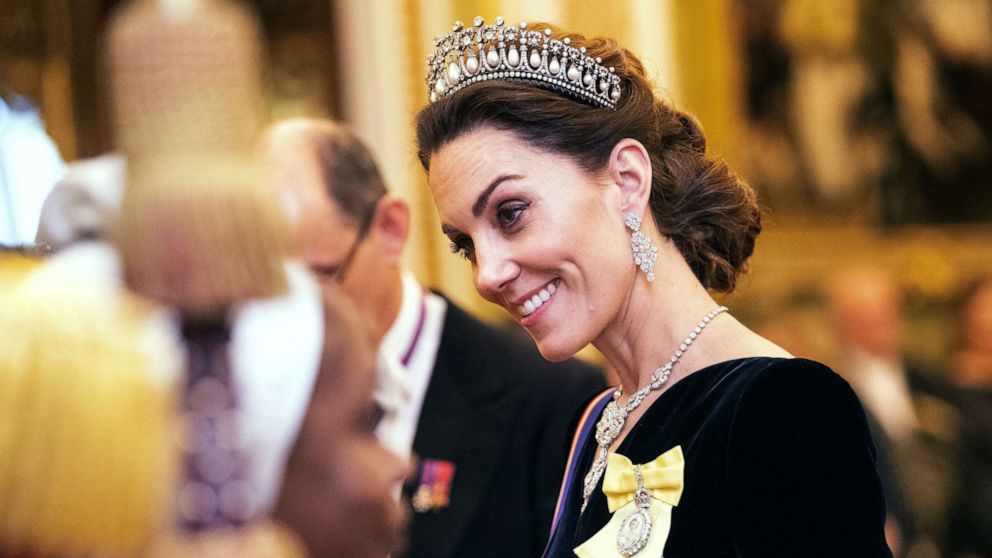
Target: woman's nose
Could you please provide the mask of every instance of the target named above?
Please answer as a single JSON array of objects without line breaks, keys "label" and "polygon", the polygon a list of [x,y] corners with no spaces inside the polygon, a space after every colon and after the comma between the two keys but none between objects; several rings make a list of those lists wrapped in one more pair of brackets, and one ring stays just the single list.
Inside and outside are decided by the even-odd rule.
[{"label": "woman's nose", "polygon": [[519,274],[519,267],[503,247],[494,245],[482,246],[476,244],[476,255],[475,282],[477,291],[487,300],[498,303],[501,294],[509,283]]}]

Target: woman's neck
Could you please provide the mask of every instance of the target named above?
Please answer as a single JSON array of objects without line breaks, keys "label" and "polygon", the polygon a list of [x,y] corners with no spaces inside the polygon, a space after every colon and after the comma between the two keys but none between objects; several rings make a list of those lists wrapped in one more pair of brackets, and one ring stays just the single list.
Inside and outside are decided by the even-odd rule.
[{"label": "woman's neck", "polygon": [[[627,395],[649,383],[654,371],[669,361],[690,332],[697,326],[706,314],[719,306],[696,279],[684,260],[671,258],[665,267],[660,266],[654,283],[648,283],[640,272],[636,275],[627,299],[615,318],[593,343],[616,370]],[[700,334],[698,339],[674,367],[669,383],[707,363],[707,337],[712,338],[711,331]]]}]

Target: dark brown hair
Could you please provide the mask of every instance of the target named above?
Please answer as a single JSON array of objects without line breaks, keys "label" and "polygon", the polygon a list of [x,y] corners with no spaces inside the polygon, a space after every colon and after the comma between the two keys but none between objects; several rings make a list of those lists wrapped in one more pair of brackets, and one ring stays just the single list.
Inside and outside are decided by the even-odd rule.
[{"label": "dark brown hair", "polygon": [[422,109],[417,120],[418,155],[425,170],[429,171],[431,155],[445,144],[470,131],[486,126],[512,132],[534,147],[569,156],[588,173],[602,172],[615,145],[624,138],[634,138],[645,146],[652,160],[653,182],[649,204],[659,230],[674,242],[700,282],[710,290],[731,292],[750,257],[762,222],[754,191],[730,171],[724,162],[706,156],[706,140],[696,120],[656,97],[642,65],[636,57],[612,39],[590,39],[543,24],[530,25],[539,32],[549,27],[556,38],[570,37],[573,46],[585,46],[590,57],[601,57],[603,66],[614,67],[624,90],[615,110],[595,107],[530,83],[496,80],[477,83]]},{"label": "dark brown hair", "polygon": [[367,219],[377,202],[386,192],[386,187],[371,152],[352,130],[345,126],[330,122],[315,122],[309,130],[313,148],[329,195],[345,215],[360,223]]}]

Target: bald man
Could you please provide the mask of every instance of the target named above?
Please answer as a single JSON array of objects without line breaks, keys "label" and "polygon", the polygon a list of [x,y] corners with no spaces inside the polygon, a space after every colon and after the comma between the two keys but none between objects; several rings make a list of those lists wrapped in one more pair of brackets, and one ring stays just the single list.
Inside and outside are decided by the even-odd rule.
[{"label": "bald man", "polygon": [[541,358],[534,345],[479,322],[440,294],[425,290],[400,261],[409,232],[410,210],[404,201],[389,193],[368,148],[349,129],[329,121],[293,120],[276,124],[265,137],[264,150],[270,173],[294,232],[300,257],[324,281],[338,283],[371,325],[379,345],[380,404],[385,413],[376,433],[384,444],[398,454],[413,456],[417,471],[403,490],[414,508],[407,556],[414,558],[537,556],[545,545],[565,464],[565,447],[579,408],[606,385],[601,370],[578,361],[550,363]]},{"label": "bald man", "polygon": [[838,369],[846,377],[866,408],[878,450],[878,463],[885,490],[889,517],[886,532],[895,556],[915,555],[936,544],[942,537],[950,480],[950,442],[953,437],[954,408],[947,401],[949,394],[934,375],[908,363],[904,357],[903,293],[893,277],[880,269],[858,268],[841,271],[830,279],[827,286],[827,299],[839,345],[841,362]]},{"label": "bald man", "polygon": [[916,429],[918,422],[912,402],[902,356],[902,295],[894,281],[881,271],[867,269],[846,270],[833,278],[829,287],[829,299],[836,333],[849,380],[866,406],[879,421],[889,436],[898,439],[908,436]]}]

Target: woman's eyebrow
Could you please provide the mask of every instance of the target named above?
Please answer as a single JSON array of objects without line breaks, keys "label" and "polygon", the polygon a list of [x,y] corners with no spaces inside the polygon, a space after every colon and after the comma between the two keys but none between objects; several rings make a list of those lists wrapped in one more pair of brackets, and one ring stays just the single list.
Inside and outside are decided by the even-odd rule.
[{"label": "woman's eyebrow", "polygon": [[507,180],[514,180],[523,178],[523,176],[518,174],[504,174],[495,179],[481,192],[472,208],[472,212],[475,217],[481,216],[491,196],[497,187]]}]

